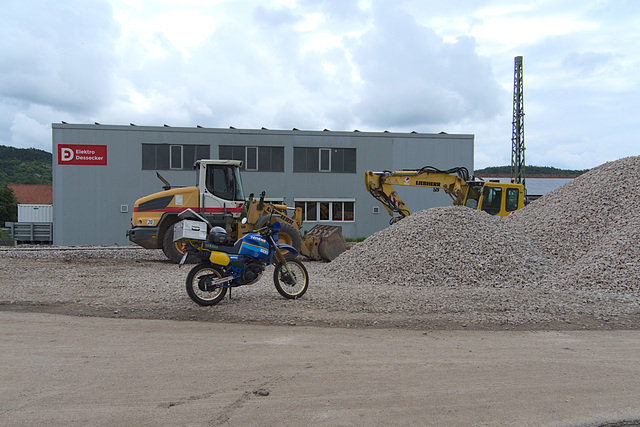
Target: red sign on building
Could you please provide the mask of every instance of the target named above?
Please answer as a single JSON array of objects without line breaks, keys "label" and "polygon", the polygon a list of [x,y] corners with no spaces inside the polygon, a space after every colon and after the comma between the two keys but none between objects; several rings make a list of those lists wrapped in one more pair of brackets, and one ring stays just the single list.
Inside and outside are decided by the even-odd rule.
[{"label": "red sign on building", "polygon": [[65,144],[58,144],[58,164],[61,165],[67,164],[72,165],[107,165],[107,145],[87,145]]}]

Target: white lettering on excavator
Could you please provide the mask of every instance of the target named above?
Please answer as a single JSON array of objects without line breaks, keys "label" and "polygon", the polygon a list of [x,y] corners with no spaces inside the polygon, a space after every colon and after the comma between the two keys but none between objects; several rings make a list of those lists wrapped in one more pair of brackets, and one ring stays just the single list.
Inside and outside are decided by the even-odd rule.
[{"label": "white lettering on excavator", "polygon": [[439,182],[421,181],[416,181],[416,185],[422,186],[439,187],[440,187],[440,183]]}]

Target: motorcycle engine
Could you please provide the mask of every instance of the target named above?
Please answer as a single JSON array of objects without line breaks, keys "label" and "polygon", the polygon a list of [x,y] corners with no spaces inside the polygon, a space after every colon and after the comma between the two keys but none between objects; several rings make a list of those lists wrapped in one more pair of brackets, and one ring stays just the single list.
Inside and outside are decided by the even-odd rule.
[{"label": "motorcycle engine", "polygon": [[259,280],[266,266],[265,262],[253,261],[249,261],[244,267],[240,275],[237,280],[240,285],[245,285],[253,283]]}]

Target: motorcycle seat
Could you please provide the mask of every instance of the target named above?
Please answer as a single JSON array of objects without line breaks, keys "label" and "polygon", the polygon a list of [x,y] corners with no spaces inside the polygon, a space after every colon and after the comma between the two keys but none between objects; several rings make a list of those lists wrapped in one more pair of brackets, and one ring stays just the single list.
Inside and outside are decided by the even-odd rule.
[{"label": "motorcycle seat", "polygon": [[229,254],[238,254],[240,249],[241,244],[241,240],[237,240],[233,246],[225,245],[220,245],[209,242],[204,242],[203,247],[208,250],[226,253]]}]

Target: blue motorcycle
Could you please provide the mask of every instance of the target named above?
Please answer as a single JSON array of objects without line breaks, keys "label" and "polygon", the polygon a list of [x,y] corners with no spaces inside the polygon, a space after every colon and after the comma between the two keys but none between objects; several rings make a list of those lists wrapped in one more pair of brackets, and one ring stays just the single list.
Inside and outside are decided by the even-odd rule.
[{"label": "blue motorcycle", "polygon": [[301,261],[283,256],[281,249],[287,250],[290,254],[297,255],[296,249],[289,245],[278,243],[278,232],[281,228],[280,222],[276,221],[245,235],[232,245],[225,245],[227,234],[223,227],[213,227],[209,232],[206,241],[190,240],[185,241],[185,253],[180,263],[184,264],[189,254],[193,254],[201,260],[189,273],[186,280],[186,289],[189,296],[193,301],[202,306],[211,306],[220,302],[231,288],[253,284],[259,280],[266,267],[275,263],[273,278],[276,289],[284,298],[295,299],[303,296],[308,287],[309,277],[306,268]]}]

